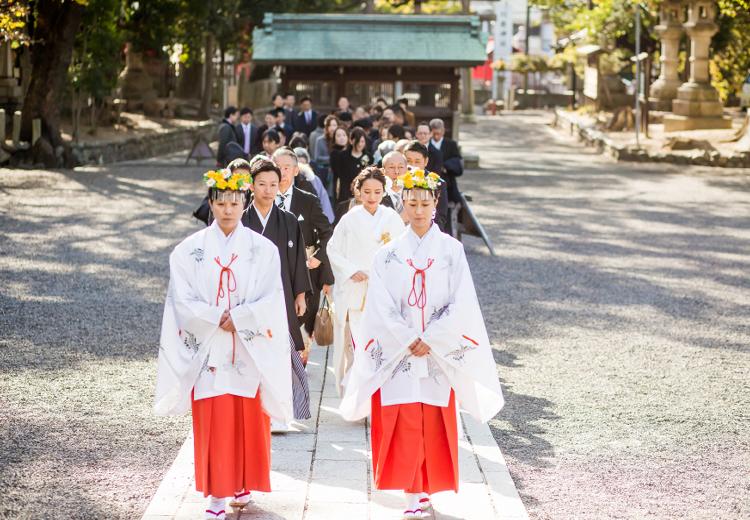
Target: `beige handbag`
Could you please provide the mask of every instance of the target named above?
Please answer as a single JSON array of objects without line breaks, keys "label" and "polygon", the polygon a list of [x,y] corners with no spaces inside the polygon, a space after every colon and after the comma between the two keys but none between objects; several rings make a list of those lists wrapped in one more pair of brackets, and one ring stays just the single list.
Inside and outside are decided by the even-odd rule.
[{"label": "beige handbag", "polygon": [[333,344],[333,313],[328,300],[327,296],[324,295],[322,304],[317,312],[314,325],[313,336],[317,345],[322,346],[328,346]]}]

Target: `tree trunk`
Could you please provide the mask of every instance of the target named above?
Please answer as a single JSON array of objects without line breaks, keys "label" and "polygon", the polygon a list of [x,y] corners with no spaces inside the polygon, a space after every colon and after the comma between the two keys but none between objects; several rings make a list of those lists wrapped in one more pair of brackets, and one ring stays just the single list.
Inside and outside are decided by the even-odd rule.
[{"label": "tree trunk", "polygon": [[213,68],[214,42],[213,35],[207,34],[205,42],[205,56],[204,60],[205,74],[204,73],[205,82],[203,89],[199,115],[203,118],[209,118],[213,90],[212,86],[214,73]]},{"label": "tree trunk", "polygon": [[33,42],[30,48],[32,67],[31,77],[22,108],[22,139],[30,142],[32,135],[32,120],[39,117],[42,122],[42,135],[54,148],[63,144],[60,132],[60,94],[67,82],[67,70],[71,60],[75,36],[81,21],[84,7],[74,1],[62,2],[58,0],[38,0],[37,5],[36,22]]}]

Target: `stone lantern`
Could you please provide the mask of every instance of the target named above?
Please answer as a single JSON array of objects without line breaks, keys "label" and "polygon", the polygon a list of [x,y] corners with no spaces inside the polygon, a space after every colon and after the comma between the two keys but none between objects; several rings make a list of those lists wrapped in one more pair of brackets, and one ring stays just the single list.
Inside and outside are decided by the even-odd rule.
[{"label": "stone lantern", "polygon": [[717,8],[712,0],[691,0],[688,5],[688,20],[682,25],[691,41],[690,72],[689,80],[680,86],[677,92],[677,98],[672,103],[673,113],[664,117],[664,130],[668,132],[673,131],[703,129],[718,129],[731,128],[731,119],[723,116],[723,104],[719,101],[718,92],[710,85],[709,68],[709,53],[711,38],[718,30],[715,20]]},{"label": "stone lantern", "polygon": [[14,75],[14,69],[13,65],[14,59],[13,52],[9,42],[0,42],[0,105],[16,106],[20,104],[22,99],[22,88],[19,84],[18,80]]},{"label": "stone lantern", "polygon": [[679,77],[679,44],[683,33],[683,29],[681,17],[682,7],[679,0],[665,0],[662,4],[660,10],[660,23],[655,28],[661,40],[661,54],[660,58],[661,68],[659,78],[651,85],[649,101],[652,109],[667,112],[672,111],[672,102],[677,95],[677,91],[681,84]]}]

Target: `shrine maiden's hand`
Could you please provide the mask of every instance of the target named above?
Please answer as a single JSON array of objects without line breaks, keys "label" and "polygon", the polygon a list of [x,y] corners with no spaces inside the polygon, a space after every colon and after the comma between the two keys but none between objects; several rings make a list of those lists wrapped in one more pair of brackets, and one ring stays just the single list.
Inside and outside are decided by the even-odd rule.
[{"label": "shrine maiden's hand", "polygon": [[420,339],[418,339],[409,347],[412,354],[417,357],[422,357],[426,355],[430,352],[430,347]]},{"label": "shrine maiden's hand", "polygon": [[307,260],[307,265],[309,269],[313,269],[318,268],[321,264],[320,260],[313,256]]},{"label": "shrine maiden's hand", "polygon": [[224,311],[226,312],[222,315],[222,320],[219,327],[228,332],[236,332],[236,329],[233,323],[231,316],[228,311]]},{"label": "shrine maiden's hand", "polygon": [[224,324],[229,317],[229,312],[228,310],[224,310],[220,318],[219,325],[219,327],[223,327]]},{"label": "shrine maiden's hand", "polygon": [[358,283],[366,281],[368,279],[368,275],[362,271],[358,271],[350,277],[354,282],[358,282]]},{"label": "shrine maiden's hand", "polygon": [[300,317],[304,315],[306,311],[305,293],[300,293],[295,299],[295,308],[297,316]]}]

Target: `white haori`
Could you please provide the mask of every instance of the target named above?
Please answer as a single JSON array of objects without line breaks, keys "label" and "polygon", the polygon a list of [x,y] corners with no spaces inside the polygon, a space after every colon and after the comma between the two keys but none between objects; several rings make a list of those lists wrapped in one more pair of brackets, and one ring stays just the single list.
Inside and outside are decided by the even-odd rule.
[{"label": "white haori", "polygon": [[[259,389],[264,411],[270,416],[281,421],[290,421],[292,417],[292,401],[290,348],[278,250],[272,242],[239,223],[234,232],[227,238],[215,221],[211,226],[195,233],[176,246],[170,257],[170,282],[164,310],[159,353],[155,402],[154,409],[159,416],[185,413],[190,409],[191,393],[195,389],[195,400],[225,394],[255,398]],[[229,333],[219,327],[220,317],[228,308],[237,332]]]},{"label": "white haori", "polygon": [[[361,326],[355,339],[357,347],[340,408],[342,416],[349,420],[358,420],[370,414],[371,396],[380,389],[382,406],[419,402],[439,406],[447,406],[452,388],[461,407],[478,420],[485,422],[495,416],[504,403],[490,344],[466,257],[462,244],[440,230],[434,223],[421,239],[410,229],[376,254],[370,273],[370,282]],[[408,347],[418,337],[432,348],[427,356],[417,357],[410,354]]]},{"label": "white haori", "polygon": [[333,288],[333,300],[335,305],[334,322],[334,370],[339,392],[347,369],[347,352],[350,347],[350,339],[346,329],[347,316],[349,320],[349,328],[356,332],[362,312],[369,282],[356,282],[350,277],[360,270],[369,275],[371,265],[376,253],[381,247],[404,233],[405,226],[400,216],[391,208],[380,205],[374,214],[370,214],[362,205],[354,207],[342,217],[327,245],[327,253],[336,281]]}]

